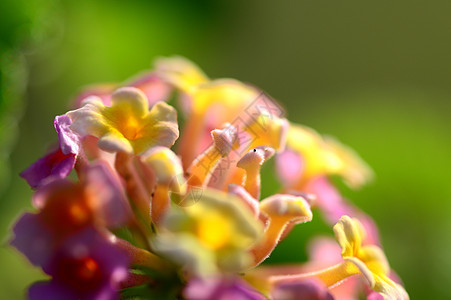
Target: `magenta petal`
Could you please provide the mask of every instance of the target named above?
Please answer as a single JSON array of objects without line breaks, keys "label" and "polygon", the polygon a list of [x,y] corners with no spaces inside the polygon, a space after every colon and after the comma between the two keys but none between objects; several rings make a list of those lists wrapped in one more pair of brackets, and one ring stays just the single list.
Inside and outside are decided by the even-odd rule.
[{"label": "magenta petal", "polygon": [[291,150],[287,148],[282,152],[276,155],[276,171],[279,178],[284,184],[284,185],[288,185],[296,183],[301,177],[304,171],[305,163],[303,157],[294,151]]},{"label": "magenta petal", "polygon": [[85,181],[88,189],[94,192],[96,199],[96,201],[99,205],[99,209],[102,213],[108,227],[113,228],[124,225],[129,219],[132,214],[131,208],[128,202],[123,189],[118,178],[114,174],[112,169],[105,163],[99,163],[88,168],[85,175],[86,175]]},{"label": "magenta petal", "polygon": [[54,126],[58,136],[59,144],[61,150],[64,155],[73,154],[78,155],[79,151],[79,138],[77,134],[70,129],[70,126],[72,122],[70,118],[66,115],[56,116],[54,122]]},{"label": "magenta petal", "polygon": [[76,159],[75,154],[70,154],[66,155],[62,153],[63,152],[59,149],[54,151],[39,159],[25,170],[19,174],[20,176],[25,179],[32,188],[37,188],[54,179],[63,178],[67,177],[74,167]]},{"label": "magenta petal", "polygon": [[73,294],[71,290],[64,287],[54,282],[37,282],[30,287],[28,291],[28,298],[31,300],[58,300],[62,299],[69,300],[77,300],[78,298],[76,294]]},{"label": "magenta petal", "polygon": [[[67,292],[76,297],[73,299],[117,299],[121,281],[127,277],[127,271],[129,267],[129,260],[127,254],[118,248],[107,238],[95,229],[89,227],[84,230],[66,239],[52,256],[51,261],[48,265],[42,268],[46,273],[52,276],[52,280],[46,284],[39,284],[30,288],[30,297],[35,295],[36,299],[46,299],[50,297],[63,295]],[[77,263],[86,259],[94,261],[97,268],[97,274],[94,281],[90,281],[89,285],[77,276]],[[57,299],[66,299],[64,296]]]},{"label": "magenta petal", "polygon": [[71,289],[61,285],[56,281],[50,281],[48,282],[38,282],[34,284],[29,288],[28,293],[28,298],[31,300],[73,300],[81,299],[86,300],[107,300],[120,299],[116,291],[110,288],[105,288],[95,293],[83,295],[83,298],[73,292]]},{"label": "magenta petal", "polygon": [[52,234],[42,223],[38,215],[29,213],[25,213],[18,221],[13,228],[14,236],[10,244],[25,255],[33,265],[42,266],[46,266],[49,262],[50,256],[52,253]]},{"label": "magenta petal", "polygon": [[77,155],[79,154],[79,138],[69,127],[71,123],[70,118],[65,115],[55,117],[54,125],[58,136],[59,144],[59,149],[48,154],[34,163],[20,174],[28,183],[32,188],[37,188],[50,181],[56,178],[63,178],[67,177],[74,167]]},{"label": "magenta petal", "polygon": [[272,293],[273,299],[295,300],[299,299],[320,300],[334,300],[333,296],[330,294],[325,286],[316,280],[308,279],[309,280],[296,281],[288,282],[277,285]]},{"label": "magenta petal", "polygon": [[192,279],[188,284],[184,291],[184,297],[188,300],[210,300],[223,299],[246,300],[261,300],[266,299],[265,297],[254,289],[246,282],[239,278],[210,278],[208,279]]},{"label": "magenta petal", "polygon": [[[126,278],[129,265],[129,259],[127,254],[112,243],[109,239],[93,228],[88,228],[68,238],[61,247],[59,257],[70,257],[77,258],[81,255],[89,256],[96,260],[101,268],[103,269],[103,273],[110,277],[108,281],[106,282],[107,286],[115,287],[119,286],[119,282]],[[57,258],[55,261],[57,265]]]}]

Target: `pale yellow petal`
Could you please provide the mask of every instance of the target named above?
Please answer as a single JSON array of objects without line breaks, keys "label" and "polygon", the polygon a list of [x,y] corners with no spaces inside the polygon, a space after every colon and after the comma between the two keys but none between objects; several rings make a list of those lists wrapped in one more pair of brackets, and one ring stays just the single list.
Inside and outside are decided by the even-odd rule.
[{"label": "pale yellow petal", "polygon": [[186,270],[201,276],[217,273],[216,258],[216,254],[205,249],[193,235],[185,233],[177,233],[175,234],[162,232],[152,240],[156,252],[181,266]]},{"label": "pale yellow petal", "polygon": [[348,216],[342,216],[333,228],[336,238],[342,249],[342,256],[345,257],[355,256],[358,255],[361,245],[364,233],[363,228],[359,221]]},{"label": "pale yellow petal", "polygon": [[153,169],[155,173],[157,181],[157,184],[164,185],[170,187],[171,191],[182,194],[186,193],[187,186],[186,185],[186,181],[183,175],[183,170],[180,159],[173,151],[166,147],[161,146],[153,147],[143,155],[143,161]]},{"label": "pale yellow petal", "polygon": [[70,128],[82,136],[89,135],[99,137],[104,134],[108,131],[108,126],[105,122],[102,115],[103,110],[105,107],[102,102],[101,99],[95,96],[91,96],[86,99],[82,102],[82,107],[76,110],[70,111],[66,114],[72,121]]},{"label": "pale yellow petal", "polygon": [[378,274],[388,274],[390,271],[390,267],[384,252],[381,248],[375,245],[369,245],[367,246],[363,246],[360,250],[358,254],[359,259],[363,261],[373,273]]},{"label": "pale yellow petal", "polygon": [[341,143],[337,139],[326,136],[324,140],[326,147],[326,152],[325,159],[328,171],[328,173],[336,174],[340,174],[343,178],[346,184],[353,188],[357,188],[371,180],[374,176],[373,172],[366,162],[365,163],[355,151],[349,147]]},{"label": "pale yellow petal", "polygon": [[249,134],[251,136],[252,142],[249,146],[249,148],[254,148],[260,146],[267,146],[273,148],[278,151],[283,151],[285,147],[288,132],[289,128],[289,122],[284,118],[280,118],[274,115],[271,115],[270,112],[262,112],[255,121],[251,122],[244,128]]},{"label": "pale yellow petal", "polygon": [[216,79],[218,80],[211,81],[200,86],[192,95],[192,105],[194,112],[201,115],[213,108],[221,108],[223,112],[222,114],[225,118],[220,121],[225,122],[231,122],[239,113],[243,113],[244,109],[256,99],[259,93],[257,89],[233,79]]},{"label": "pale yellow petal", "polygon": [[117,110],[122,110],[122,113],[126,113],[134,116],[138,118],[142,118],[147,114],[149,109],[148,105],[148,101],[145,94],[140,90],[136,88],[130,87],[124,87],[120,88],[113,93],[111,101],[112,103],[111,107],[113,107]]},{"label": "pale yellow petal", "polygon": [[375,283],[373,289],[375,291],[379,293],[387,300],[408,300],[409,296],[405,290],[402,286],[394,282],[389,278],[386,276],[377,276],[376,274],[375,279]]},{"label": "pale yellow petal", "polygon": [[208,78],[200,68],[192,62],[185,58],[177,56],[173,57],[165,58],[158,58],[155,63],[156,69],[157,74],[166,81],[174,85],[183,91],[188,92],[197,87],[198,85],[208,81]]},{"label": "pale yellow petal", "polygon": [[100,137],[98,141],[98,147],[108,152],[113,152],[122,151],[128,153],[133,153],[133,148],[129,141],[125,138],[119,133],[114,131],[111,132]]}]

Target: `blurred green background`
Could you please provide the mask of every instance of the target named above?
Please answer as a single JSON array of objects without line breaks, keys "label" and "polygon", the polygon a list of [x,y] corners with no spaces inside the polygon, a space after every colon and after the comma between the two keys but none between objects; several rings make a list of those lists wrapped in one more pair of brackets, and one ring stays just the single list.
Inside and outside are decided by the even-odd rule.
[{"label": "blurred green background", "polygon": [[[30,208],[31,190],[17,174],[42,155],[56,138],[53,128],[53,117],[67,111],[69,101],[82,85],[98,82],[121,81],[146,68],[156,56],[179,54],[195,61],[212,77],[231,77],[255,84],[283,103],[291,120],[313,127],[320,132],[333,135],[354,148],[373,167],[377,177],[374,182],[357,192],[342,187],[343,193],[374,218],[380,228],[386,253],[392,266],[402,278],[412,299],[451,299],[451,137],[451,2],[447,0],[312,1],[308,0],[274,1],[149,1],[89,0],[67,1],[45,0],[2,0],[0,4],[0,109],[0,236],[4,245],[0,249],[0,299],[22,298],[27,285],[42,276],[40,271],[30,266],[25,259],[6,246],[12,221],[24,210]],[[305,259],[304,243],[308,236],[315,232],[333,233],[318,217],[313,222],[298,226],[292,235],[279,245],[269,262],[287,262]],[[267,193],[278,185],[267,171],[263,189]]]}]

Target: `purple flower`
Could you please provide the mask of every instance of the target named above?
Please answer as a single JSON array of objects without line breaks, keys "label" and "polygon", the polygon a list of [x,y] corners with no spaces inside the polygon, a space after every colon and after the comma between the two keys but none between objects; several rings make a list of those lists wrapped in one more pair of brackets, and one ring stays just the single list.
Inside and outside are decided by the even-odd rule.
[{"label": "purple flower", "polygon": [[37,214],[25,213],[16,224],[13,229],[14,237],[10,244],[25,255],[33,265],[39,266],[43,266],[48,264],[53,248],[54,241],[52,232],[48,229]]},{"label": "purple flower", "polygon": [[120,282],[126,278],[129,265],[129,261],[126,254],[114,246],[108,239],[92,228],[88,228],[70,237],[69,237],[53,255],[48,265],[43,268],[46,273],[52,276],[51,282],[39,282],[32,285],[29,290],[29,299],[117,299],[119,286]]},{"label": "purple flower", "polygon": [[66,179],[60,179],[52,181],[41,188],[33,195],[33,205],[40,210],[38,214],[25,213],[13,228],[14,234],[11,244],[28,258],[32,264],[45,267],[49,261],[49,257],[58,249],[60,243],[70,236],[88,227],[105,228],[117,228],[127,223],[132,215],[131,210],[119,181],[105,163],[99,163],[85,168],[85,176],[82,183],[74,183]]},{"label": "purple flower", "polygon": [[334,300],[333,296],[329,293],[326,287],[318,281],[311,279],[304,280],[298,280],[290,282],[286,282],[278,285],[275,287],[272,293],[272,297],[275,299],[294,300],[300,299],[313,300]]},{"label": "purple flower", "polygon": [[67,177],[74,167],[78,155],[80,150],[79,145],[79,138],[75,133],[71,131],[69,127],[71,123],[70,118],[65,115],[55,117],[54,126],[58,136],[59,144],[58,149],[51,152],[39,159],[19,175],[24,178],[32,188],[38,188],[55,179]]},{"label": "purple flower", "polygon": [[184,297],[189,300],[225,300],[229,299],[240,300],[261,300],[266,299],[265,297],[254,289],[245,281],[239,278],[224,278],[192,279],[188,284],[184,291]]}]

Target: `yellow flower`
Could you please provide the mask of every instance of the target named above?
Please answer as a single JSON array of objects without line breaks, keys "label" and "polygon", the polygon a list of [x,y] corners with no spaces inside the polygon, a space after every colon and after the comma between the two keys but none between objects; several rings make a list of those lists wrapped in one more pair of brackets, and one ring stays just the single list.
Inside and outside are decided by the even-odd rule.
[{"label": "yellow flower", "polygon": [[169,211],[171,202],[170,196],[171,192],[182,195],[186,194],[187,188],[186,181],[183,174],[183,170],[180,159],[173,151],[166,147],[158,146],[153,147],[143,154],[143,162],[153,170],[156,178],[156,183],[151,201],[150,210],[151,220],[155,225],[159,225],[167,212]]},{"label": "yellow flower", "polygon": [[289,131],[289,122],[284,118],[280,118],[276,116],[265,110],[261,110],[259,115],[255,119],[254,121],[250,122],[243,128],[249,135],[252,142],[249,144],[248,149],[254,148],[260,146],[268,146],[275,149],[277,151],[283,151],[285,147],[287,135]]},{"label": "yellow flower", "polygon": [[99,148],[109,152],[114,152],[121,151],[133,154],[138,154],[153,146],[157,145],[171,147],[179,135],[176,112],[174,108],[162,102],[156,103],[149,112],[148,102],[145,95],[137,88],[128,87],[118,89],[112,96],[112,106],[105,106],[99,97],[90,97],[85,100],[82,107],[76,110],[66,113],[73,121],[71,128],[82,136],[89,135],[99,138],[98,144]]},{"label": "yellow flower", "polygon": [[[198,197],[194,204],[181,210],[172,209],[163,222],[163,227],[155,238],[154,243],[158,252],[182,264],[191,272],[201,275],[219,271],[239,271],[246,267],[252,259],[248,249],[262,237],[263,227],[261,223],[254,215],[251,209],[244,204],[236,196],[215,190],[209,189],[204,189],[195,194],[190,192],[187,197]],[[187,243],[191,247],[186,247]]]},{"label": "yellow flower", "polygon": [[373,176],[373,172],[369,166],[365,163],[353,149],[341,143],[336,139],[326,135],[324,138],[326,153],[325,157],[327,168],[327,172],[330,174],[336,174],[340,175],[348,186],[356,188],[368,182]]},{"label": "yellow flower", "polygon": [[187,189],[186,181],[183,175],[183,170],[180,159],[173,151],[166,147],[161,146],[157,146],[151,148],[143,154],[142,159],[155,173],[157,186],[160,185],[167,186],[169,191],[181,194],[185,194]]},{"label": "yellow flower", "polygon": [[[221,112],[231,116],[235,116],[234,114],[257,97],[259,92],[254,88],[250,86],[233,79],[220,79],[210,80],[200,68],[190,61],[182,57],[171,57],[169,58],[161,58],[156,61],[157,74],[190,96],[191,104],[190,110],[195,115],[203,115],[210,108],[214,105],[219,105],[228,109]],[[225,122],[230,120],[222,120]]]},{"label": "yellow flower", "polygon": [[181,57],[173,57],[169,58],[161,58],[156,61],[156,71],[159,76],[183,92],[181,97],[182,107],[187,117],[187,122],[179,145],[183,163],[185,168],[188,168],[198,154],[203,150],[200,147],[206,128],[221,128],[224,123],[231,122],[235,120],[258,96],[260,92],[256,88],[233,79],[217,79],[211,80],[202,72],[198,66],[186,59]]},{"label": "yellow flower", "polygon": [[273,285],[279,283],[290,281],[303,280],[310,278],[315,278],[319,279],[329,287],[333,287],[339,284],[344,280],[351,276],[358,274],[362,275],[366,280],[371,289],[381,294],[385,299],[396,300],[408,300],[409,296],[402,286],[394,282],[388,277],[390,270],[388,262],[381,248],[374,245],[362,245],[362,241],[366,234],[360,222],[356,219],[343,215],[334,227],[335,236],[342,249],[343,262],[326,269],[304,274],[271,276],[270,280]]},{"label": "yellow flower", "polygon": [[390,269],[388,262],[381,248],[377,246],[373,245],[362,246],[362,241],[365,235],[363,227],[358,220],[347,216],[343,216],[334,227],[335,236],[342,249],[342,256],[345,261],[347,272],[354,273],[359,273],[363,275],[372,289],[377,292],[383,295],[385,299],[408,299],[408,295],[403,287],[391,280],[388,276]]}]

